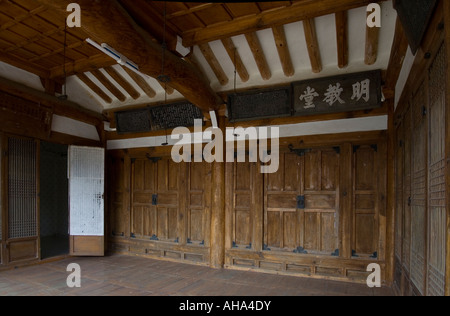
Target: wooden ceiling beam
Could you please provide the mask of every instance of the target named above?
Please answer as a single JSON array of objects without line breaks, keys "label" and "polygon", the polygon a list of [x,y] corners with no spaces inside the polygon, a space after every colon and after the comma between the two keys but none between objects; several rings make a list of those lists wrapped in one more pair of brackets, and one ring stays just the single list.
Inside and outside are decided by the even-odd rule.
[{"label": "wooden ceiling beam", "polygon": [[236,70],[240,77],[242,81],[243,82],[247,82],[250,78],[250,77],[246,68],[237,49],[234,44],[231,38],[227,38],[221,40],[230,58],[234,65]]},{"label": "wooden ceiling beam", "polygon": [[285,76],[291,77],[295,74],[295,70],[292,61],[284,29],[284,26],[278,26],[272,28],[273,33],[280,60]]},{"label": "wooden ceiling beam", "polygon": [[304,30],[307,47],[310,60],[313,73],[320,73],[322,70],[322,64],[320,50],[319,46],[316,32],[315,23],[313,19],[310,19],[303,21]]},{"label": "wooden ceiling beam", "polygon": [[348,66],[349,58],[348,30],[348,11],[342,11],[335,14],[336,26],[337,50],[338,63],[338,67],[342,69]]},{"label": "wooden ceiling beam", "polygon": [[91,71],[91,73],[104,87],[108,90],[118,99],[122,102],[125,102],[127,98],[98,68],[97,70],[95,70]]},{"label": "wooden ceiling beam", "polygon": [[75,103],[67,100],[61,100],[44,92],[40,91],[34,89],[0,77],[0,90],[8,93],[36,103],[36,105],[41,104],[53,108],[54,114],[67,117],[92,125],[96,125],[102,122],[103,118],[102,114],[86,109]]},{"label": "wooden ceiling beam", "polygon": [[63,75],[69,76],[73,75],[87,72],[98,69],[103,68],[117,64],[115,60],[108,56],[102,53],[83,59],[74,61],[74,62],[67,63],[65,69],[63,65],[50,69],[50,78],[59,78],[65,76]]},{"label": "wooden ceiling beam", "polygon": [[220,63],[217,59],[209,44],[207,43],[205,44],[200,44],[199,47],[203,55],[213,71],[222,86],[224,86],[228,84],[229,80],[228,76],[225,73]]},{"label": "wooden ceiling beam", "polygon": [[[365,64],[368,65],[373,65],[377,61],[378,55],[379,36],[380,32],[380,28],[376,27],[369,27],[366,23],[366,32],[365,53]],[[368,15],[370,14],[369,12]]]},{"label": "wooden ceiling beam", "polygon": [[21,58],[17,56],[13,56],[7,53],[0,53],[0,61],[4,62],[15,67],[19,68],[32,73],[42,78],[50,78],[51,74],[49,70],[42,67],[36,64],[28,62],[28,61]]},{"label": "wooden ceiling beam", "polygon": [[139,99],[141,95],[140,94],[124,77],[111,66],[103,69],[127,92],[134,100],[135,100]]},{"label": "wooden ceiling beam", "polygon": [[118,0],[121,4],[129,13],[133,17],[137,24],[145,30],[161,44],[165,39],[167,47],[170,51],[176,51],[177,39],[177,33],[170,27],[166,20],[166,26],[164,29],[164,19],[163,12],[159,13],[155,12],[155,8],[151,5],[149,1],[141,0],[135,0],[131,1],[127,0]]},{"label": "wooden ceiling beam", "polygon": [[88,77],[85,74],[81,73],[76,75],[78,76],[77,77],[90,89],[97,95],[107,103],[110,104],[112,103],[112,99],[99,87]]},{"label": "wooden ceiling beam", "polygon": [[255,31],[251,33],[244,34],[248,43],[253,55],[258,68],[263,79],[264,80],[269,80],[272,76],[272,74],[266,58],[258,37]]},{"label": "wooden ceiling beam", "polygon": [[407,51],[409,44],[402,25],[399,19],[397,17],[394,39],[391,51],[390,61],[387,70],[385,84],[385,89],[395,91],[397,83],[403,64]]},{"label": "wooden ceiling beam", "polygon": [[[167,50],[163,60],[163,48],[159,44],[154,42],[149,34],[139,26],[117,0],[102,1],[80,0],[76,2],[83,8],[82,30],[93,40],[98,43],[106,43],[138,65],[142,73],[152,77],[157,77],[161,75],[162,64],[165,70],[165,75],[169,76],[171,80],[170,85],[182,94],[187,99],[204,111],[217,110],[224,102],[213,90],[210,85],[209,80],[190,64]],[[67,7],[71,0],[36,0],[48,6],[63,15],[67,14]]]},{"label": "wooden ceiling beam", "polygon": [[156,96],[156,92],[153,89],[142,76],[136,73],[130,69],[122,66],[122,67],[136,84],[145,92],[148,97],[153,98]]},{"label": "wooden ceiling beam", "polygon": [[229,22],[210,26],[200,29],[186,32],[182,35],[184,47],[189,47],[203,43],[205,43],[246,33],[256,32],[256,31],[295,22],[311,19],[322,16],[365,6],[373,2],[373,0],[304,0],[295,2],[290,6],[264,11],[258,14],[245,17]]}]

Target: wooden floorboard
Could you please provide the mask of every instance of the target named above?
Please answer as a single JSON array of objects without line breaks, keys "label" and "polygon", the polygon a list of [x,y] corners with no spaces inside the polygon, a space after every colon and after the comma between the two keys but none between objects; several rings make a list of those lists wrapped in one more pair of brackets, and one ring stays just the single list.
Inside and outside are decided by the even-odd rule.
[{"label": "wooden floorboard", "polygon": [[[138,257],[117,255],[101,258],[68,258],[58,261],[39,265],[0,272],[0,296],[313,296],[317,295],[324,296],[374,296],[378,295],[389,296],[395,293],[389,288],[371,289],[364,285],[315,279],[232,270],[215,270],[207,267],[155,260]],[[69,263],[78,263],[81,268],[81,288],[67,288],[66,281],[69,274],[66,270]]]}]

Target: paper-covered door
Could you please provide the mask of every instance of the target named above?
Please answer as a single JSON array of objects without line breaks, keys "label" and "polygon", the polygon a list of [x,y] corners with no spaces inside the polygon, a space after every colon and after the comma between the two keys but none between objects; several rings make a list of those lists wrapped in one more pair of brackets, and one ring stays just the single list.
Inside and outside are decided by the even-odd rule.
[{"label": "paper-covered door", "polygon": [[70,245],[71,255],[78,256],[104,256],[104,168],[105,154],[104,149],[100,148],[84,147],[71,146],[69,150],[69,187],[70,225]]}]

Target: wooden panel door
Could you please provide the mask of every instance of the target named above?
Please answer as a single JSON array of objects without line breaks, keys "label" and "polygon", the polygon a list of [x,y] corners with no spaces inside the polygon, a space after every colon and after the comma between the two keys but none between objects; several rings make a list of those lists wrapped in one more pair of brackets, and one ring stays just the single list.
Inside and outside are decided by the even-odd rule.
[{"label": "wooden panel door", "polygon": [[105,251],[104,242],[104,195],[105,183],[104,179],[105,167],[105,150],[101,148],[69,146],[69,206],[70,254],[74,256],[103,256]]},{"label": "wooden panel door", "polygon": [[354,174],[353,176],[354,186],[353,190],[354,196],[353,237],[352,250],[353,255],[361,257],[368,257],[372,256],[377,257],[378,251],[379,230],[378,213],[380,208],[378,204],[379,182],[379,175],[382,171],[378,157],[378,145],[363,145],[354,147],[353,169]]},{"label": "wooden panel door", "polygon": [[329,255],[339,248],[339,206],[340,154],[340,150],[337,146],[336,148],[314,149],[306,153],[304,158],[303,182],[301,188],[304,190],[302,194],[305,198],[305,209],[300,212],[302,220],[301,233],[300,237],[305,249],[309,253],[318,253]]},{"label": "wooden panel door", "polygon": [[445,124],[446,110],[445,84],[441,84],[445,81],[445,49],[442,47],[430,69],[429,84],[429,139],[428,184],[428,234],[427,238],[428,242],[427,279],[427,295],[440,296],[444,296],[445,292],[446,244],[446,226],[447,221],[446,214],[447,203],[446,198],[446,187],[445,172],[446,168],[445,157],[445,132],[446,128]]},{"label": "wooden panel door", "polygon": [[187,197],[186,218],[187,222],[186,241],[189,244],[199,244],[209,247],[210,243],[210,230],[211,216],[210,212],[211,206],[211,186],[209,185],[211,182],[211,164],[204,162],[200,163],[192,163],[188,164],[189,171],[187,187]]},{"label": "wooden panel door", "polygon": [[38,148],[36,140],[22,138],[8,137],[7,144],[6,170],[7,172],[5,194],[6,192],[6,213],[4,217],[7,225],[7,229],[4,233],[5,238],[4,242],[6,256],[5,260],[8,264],[38,259],[38,181]]},{"label": "wooden panel door", "polygon": [[230,248],[253,249],[257,241],[254,237],[256,232],[255,225],[260,226],[261,222],[258,223],[258,219],[262,220],[262,216],[259,216],[255,213],[263,211],[257,207],[262,203],[255,203],[256,198],[263,199],[254,195],[262,190],[255,187],[262,184],[256,181],[259,170],[257,164],[248,162],[236,162],[227,166],[232,170],[227,170],[228,183],[231,187],[231,194],[228,202],[230,214],[227,215],[231,226],[229,240],[226,247]]},{"label": "wooden panel door", "polygon": [[180,237],[178,231],[179,189],[180,165],[173,162],[170,158],[160,159],[139,159],[133,160],[132,167],[132,211],[131,236],[137,238],[145,238],[150,237],[151,240],[158,241],[168,241],[175,242]]},{"label": "wooden panel door", "polygon": [[[264,244],[272,250],[281,250],[293,252],[291,251],[303,245],[300,237],[302,234],[301,212],[297,207],[297,201],[303,192],[302,183],[303,185],[304,158],[292,153],[280,153],[280,163],[278,172],[265,175],[264,192]],[[250,177],[243,178],[244,183],[250,181]]]},{"label": "wooden panel door", "polygon": [[426,113],[427,113],[425,92],[427,91],[423,82],[413,100],[413,140],[412,144],[413,156],[412,161],[413,165],[412,172],[412,193],[411,224],[411,279],[419,292],[423,295],[425,294],[426,242],[426,222],[427,218],[426,214],[427,206],[427,129]]},{"label": "wooden panel door", "polygon": [[269,248],[273,248],[288,251],[296,250],[300,252],[304,252],[329,255],[339,248],[339,177],[340,157],[339,148],[328,148],[324,149],[310,149],[298,154],[292,153],[280,154],[280,167],[277,173],[265,175],[265,208],[264,239]]},{"label": "wooden panel door", "polygon": [[396,195],[395,224],[395,253],[396,259],[400,264],[402,261],[402,245],[404,229],[403,224],[404,212],[403,207],[404,209],[403,200],[404,202],[403,193],[404,165],[404,135],[403,122],[398,127],[396,133],[396,139],[397,141],[395,158],[396,168],[395,181]]}]

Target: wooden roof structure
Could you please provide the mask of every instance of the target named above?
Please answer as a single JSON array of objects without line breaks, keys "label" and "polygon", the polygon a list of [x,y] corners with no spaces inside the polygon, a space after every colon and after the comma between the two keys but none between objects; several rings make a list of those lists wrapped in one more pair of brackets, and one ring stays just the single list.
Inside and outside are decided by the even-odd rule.
[{"label": "wooden roof structure", "polygon": [[[62,93],[61,86],[66,80],[69,100],[98,113],[116,109],[158,103],[164,100],[165,90],[171,100],[186,99],[205,111],[219,108],[224,104],[222,93],[236,89],[241,90],[286,84],[294,81],[375,69],[385,70],[386,94],[392,93],[406,50],[401,28],[391,1],[382,1],[383,23],[381,28],[368,29],[366,22],[368,0],[310,0],[238,3],[172,2],[137,0],[78,1],[82,11],[82,28],[66,28],[67,6],[71,1],[63,0],[2,0],[0,4],[0,62],[6,67],[2,76],[15,81],[19,75],[24,82],[25,73],[15,74],[16,68],[25,70],[31,81],[39,78],[45,91],[51,94]],[[88,37],[100,44],[106,43],[138,65],[142,76],[121,65],[85,41]],[[167,84],[157,81],[162,69],[163,41],[168,44],[163,67],[172,81]],[[180,47],[189,54],[180,55]],[[393,51],[392,46],[403,49]]]}]

